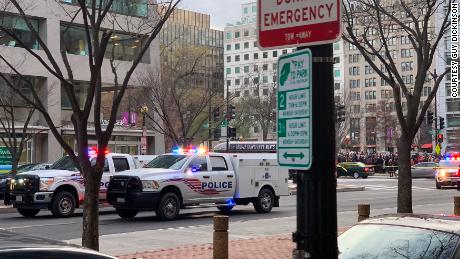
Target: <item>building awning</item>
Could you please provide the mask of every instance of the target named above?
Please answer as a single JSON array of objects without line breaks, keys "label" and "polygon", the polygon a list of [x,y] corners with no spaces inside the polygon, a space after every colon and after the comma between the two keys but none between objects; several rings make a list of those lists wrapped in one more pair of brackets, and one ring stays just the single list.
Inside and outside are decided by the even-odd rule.
[{"label": "building awning", "polygon": [[421,147],[419,148],[424,149],[432,149],[432,143],[428,143],[421,145]]}]

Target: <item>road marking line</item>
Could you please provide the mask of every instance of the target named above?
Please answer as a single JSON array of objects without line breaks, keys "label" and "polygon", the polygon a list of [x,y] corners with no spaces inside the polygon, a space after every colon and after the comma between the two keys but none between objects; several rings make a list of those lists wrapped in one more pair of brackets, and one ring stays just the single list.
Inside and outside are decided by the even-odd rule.
[{"label": "road marking line", "polygon": [[5,230],[23,229],[28,228],[40,227],[44,227],[60,225],[67,225],[78,224],[76,223],[81,224],[81,222],[65,222],[67,223],[62,223],[46,224],[38,225],[20,226],[14,227],[0,228],[0,229]]}]

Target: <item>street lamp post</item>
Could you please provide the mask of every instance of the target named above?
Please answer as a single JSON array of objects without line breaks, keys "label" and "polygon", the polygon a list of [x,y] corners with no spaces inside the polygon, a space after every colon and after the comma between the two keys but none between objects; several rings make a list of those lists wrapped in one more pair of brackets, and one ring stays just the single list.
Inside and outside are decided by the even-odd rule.
[{"label": "street lamp post", "polygon": [[149,109],[148,109],[147,105],[144,104],[141,108],[140,112],[141,112],[143,120],[142,125],[142,129],[141,146],[141,154],[144,155],[147,153],[147,138],[146,119],[146,114],[147,114]]}]

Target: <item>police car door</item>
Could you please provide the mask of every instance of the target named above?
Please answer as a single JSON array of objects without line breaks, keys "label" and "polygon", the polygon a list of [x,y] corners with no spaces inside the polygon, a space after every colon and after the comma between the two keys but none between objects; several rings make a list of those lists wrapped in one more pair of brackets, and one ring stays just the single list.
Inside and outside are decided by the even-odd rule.
[{"label": "police car door", "polygon": [[208,198],[213,195],[208,193],[207,188],[208,184],[212,181],[211,174],[208,164],[207,157],[203,155],[194,157],[188,165],[184,173],[183,183],[184,185],[186,195],[185,196],[187,201],[199,200],[202,202]]},{"label": "police car door", "polygon": [[214,189],[219,193],[215,195],[221,201],[225,201],[225,203],[229,199],[233,198],[236,186],[236,181],[235,172],[231,170],[230,166],[228,165],[227,161],[223,156],[215,155],[210,155],[210,162],[211,166],[212,174],[211,176],[214,184]]}]

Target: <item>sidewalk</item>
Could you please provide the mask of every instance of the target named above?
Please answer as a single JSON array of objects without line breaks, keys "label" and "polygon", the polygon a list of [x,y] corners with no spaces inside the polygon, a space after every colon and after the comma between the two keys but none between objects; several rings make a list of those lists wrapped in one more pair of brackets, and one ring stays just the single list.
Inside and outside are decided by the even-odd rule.
[{"label": "sidewalk", "polygon": [[[338,184],[337,187],[336,191],[339,192],[349,192],[360,191],[364,191],[366,187],[362,186],[350,185]],[[295,195],[297,191],[297,185],[292,183],[293,184],[289,184],[289,194],[291,195]]]}]

